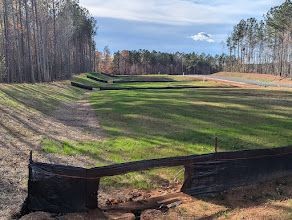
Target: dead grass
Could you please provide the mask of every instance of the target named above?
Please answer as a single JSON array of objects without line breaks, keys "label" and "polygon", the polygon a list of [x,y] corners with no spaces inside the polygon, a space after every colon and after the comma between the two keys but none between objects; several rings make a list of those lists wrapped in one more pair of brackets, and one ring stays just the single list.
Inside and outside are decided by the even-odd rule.
[{"label": "dead grass", "polygon": [[186,195],[181,198],[183,204],[174,209],[170,210],[167,214],[160,211],[154,210],[148,210],[144,212],[141,219],[168,219],[172,220],[181,219],[216,219],[220,220],[257,219],[291,219],[292,215],[292,192],[291,188],[292,184],[292,177],[288,177],[268,182],[240,188],[229,191],[214,198],[204,199],[190,197]]}]

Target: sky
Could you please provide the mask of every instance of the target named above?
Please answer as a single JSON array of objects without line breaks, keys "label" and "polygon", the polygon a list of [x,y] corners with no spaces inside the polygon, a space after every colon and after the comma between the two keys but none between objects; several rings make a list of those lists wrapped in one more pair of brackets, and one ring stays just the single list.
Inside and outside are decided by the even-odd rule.
[{"label": "sky", "polygon": [[97,49],[101,51],[105,46],[109,46],[110,50],[114,52],[125,49],[132,50],[144,49],[168,52],[193,52],[211,54],[220,54],[226,51],[225,41],[228,35],[232,32],[233,26],[243,19],[254,17],[261,19],[270,8],[281,4],[285,0],[80,0],[80,4],[87,9],[96,18],[98,27],[95,39],[96,41]]}]

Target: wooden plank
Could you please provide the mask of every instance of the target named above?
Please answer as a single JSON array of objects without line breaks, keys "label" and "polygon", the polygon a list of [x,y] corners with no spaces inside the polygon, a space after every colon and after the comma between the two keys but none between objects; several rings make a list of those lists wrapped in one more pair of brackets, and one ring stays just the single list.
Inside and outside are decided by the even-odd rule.
[{"label": "wooden plank", "polygon": [[100,207],[102,210],[107,211],[117,210],[122,211],[132,211],[130,212],[137,211],[143,211],[149,209],[156,209],[160,207],[162,205],[166,205],[179,201],[184,200],[184,199],[189,197],[189,196],[183,193],[179,192],[180,193],[173,193],[161,196],[149,198],[150,199],[141,200],[130,202],[123,203],[115,205]]},{"label": "wooden plank", "polygon": [[193,165],[186,165],[185,167],[184,178],[184,182],[181,188],[181,191],[184,192],[188,189],[191,188],[192,184],[192,174],[194,167],[193,169]]}]

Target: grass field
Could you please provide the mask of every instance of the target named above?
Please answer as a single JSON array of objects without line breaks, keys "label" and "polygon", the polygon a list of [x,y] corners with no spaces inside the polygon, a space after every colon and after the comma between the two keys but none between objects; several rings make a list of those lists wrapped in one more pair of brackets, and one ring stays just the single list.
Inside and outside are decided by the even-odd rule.
[{"label": "grass field", "polygon": [[[283,146],[291,144],[292,112],[292,92],[266,89],[212,88],[222,85],[215,82],[192,81],[186,82],[179,81],[175,83],[198,85],[210,85],[210,89],[159,90],[123,91],[98,91],[91,94],[91,101],[106,136],[102,141],[87,143],[66,142],[57,143],[47,139],[43,140],[43,148],[46,152],[72,155],[85,154],[95,159],[97,166],[128,161],[184,155],[208,153],[213,151],[214,137],[219,137],[219,147],[221,151],[232,151],[236,150]],[[180,168],[171,169],[155,170],[125,175],[106,179],[104,184],[116,185],[120,184],[145,188],[153,187],[164,181],[173,181]],[[169,83],[135,83],[130,85],[143,86],[165,85]],[[179,179],[184,178],[180,174]]]}]

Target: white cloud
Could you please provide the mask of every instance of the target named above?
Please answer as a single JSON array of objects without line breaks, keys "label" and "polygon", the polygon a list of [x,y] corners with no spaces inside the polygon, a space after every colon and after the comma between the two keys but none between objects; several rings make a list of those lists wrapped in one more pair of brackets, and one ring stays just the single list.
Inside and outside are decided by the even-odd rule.
[{"label": "white cloud", "polygon": [[283,2],[283,0],[232,0],[234,1],[226,0],[209,0],[207,1],[199,0],[122,0],[80,0],[80,4],[88,9],[94,16],[99,17],[122,19],[148,22],[157,23],[179,25],[204,24],[216,24],[237,23],[242,17],[259,16],[265,13],[270,8]]},{"label": "white cloud", "polygon": [[195,41],[205,41],[211,43],[215,42],[212,36],[213,35],[208,34],[204,32],[201,32],[195,35],[189,37]]}]

